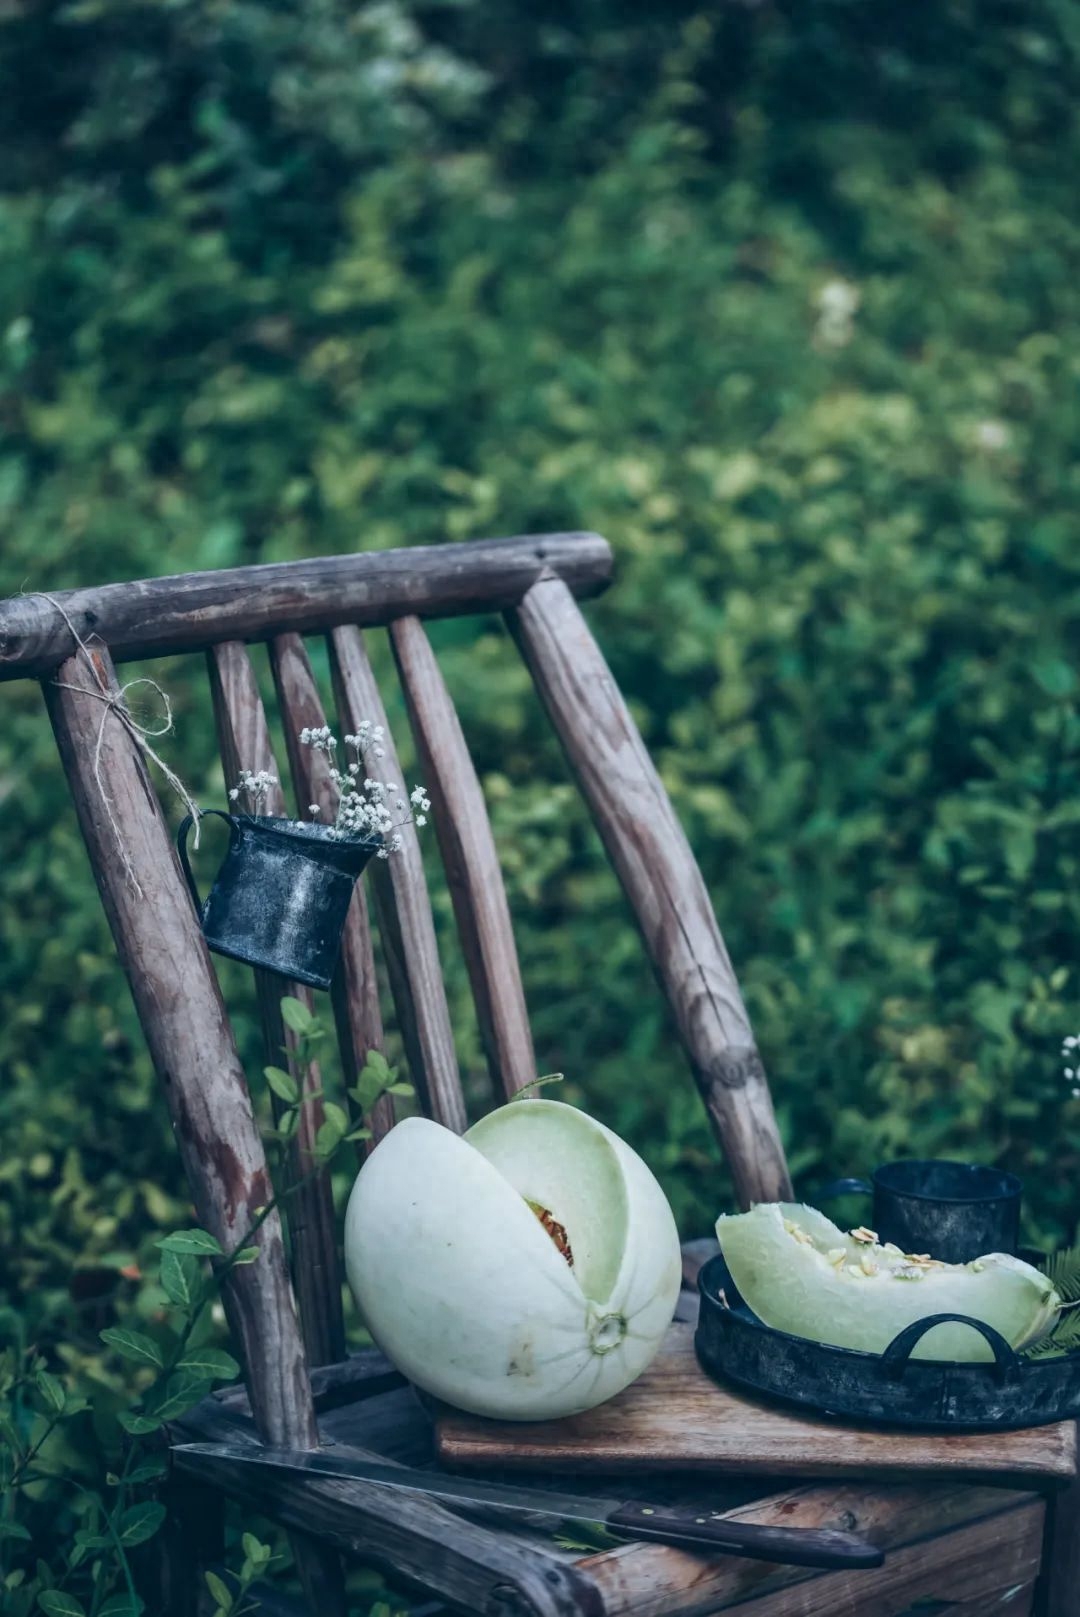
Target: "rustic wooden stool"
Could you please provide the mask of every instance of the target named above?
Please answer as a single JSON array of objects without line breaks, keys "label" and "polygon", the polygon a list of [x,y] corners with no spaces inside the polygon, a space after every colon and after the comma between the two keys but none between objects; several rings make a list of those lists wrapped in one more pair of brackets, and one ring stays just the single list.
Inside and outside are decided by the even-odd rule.
[{"label": "rustic wooden stool", "polygon": [[[218,983],[140,748],[100,698],[117,687],[114,662],[205,650],[225,774],[278,769],[246,642],[268,641],[298,803],[330,802],[324,758],[295,743],[301,726],[322,726],[325,716],[302,636],[327,635],[340,728],[386,721],[361,631],[387,628],[410,715],[494,1084],[509,1096],[537,1075],[504,887],[477,775],[422,620],[502,611],[563,746],[633,910],[742,1204],[791,1194],[764,1070],[704,884],[660,780],[574,598],[603,590],[612,570],[609,546],[594,534],[563,534],[300,561],[10,599],[0,604],[0,679],[39,677],[108,919],[168,1101],[199,1221],[230,1251],[271,1194],[264,1151]],[[453,1610],[495,1617],[652,1617],[737,1609],[747,1617],[897,1617],[915,1607],[941,1617],[1032,1612],[1062,1617],[1080,1610],[1064,1507],[1046,1538],[1047,1499],[1029,1488],[992,1488],[966,1481],[758,1483],[733,1506],[745,1520],[863,1529],[889,1553],[880,1571],[824,1574],[637,1543],[585,1555],[498,1522],[468,1520],[431,1501],[361,1483],[285,1477],[249,1466],[214,1466],[213,1485],[289,1528],[311,1612],[344,1617],[341,1554],[364,1557]],[[320,1174],[293,1193],[291,1281],[277,1215],[262,1226],[259,1261],[233,1271],[224,1301],[247,1381],[184,1417],[183,1436],[314,1448],[322,1432],[402,1463],[433,1463],[433,1429],[420,1404],[375,1352],[345,1357],[337,1228],[327,1179]],[[458,1131],[467,1121],[420,855],[411,832],[399,857],[372,865],[369,878],[411,1076],[426,1113]],[[207,1505],[207,1474],[176,1476],[162,1583],[149,1608],[194,1617],[207,1600],[200,1569],[215,1556],[220,1513]],[[332,999],[348,1082],[383,1038],[363,883],[356,891]],[[281,979],[257,980],[269,1061],[288,1043],[280,1018]],[[322,1104],[310,1101],[290,1171],[303,1178]],[[127,843],[126,870],[100,788],[103,782]],[[386,1100],[371,1119],[377,1139],[394,1123]],[[388,738],[386,774],[402,778]],[[91,649],[77,652],[72,627]]]}]

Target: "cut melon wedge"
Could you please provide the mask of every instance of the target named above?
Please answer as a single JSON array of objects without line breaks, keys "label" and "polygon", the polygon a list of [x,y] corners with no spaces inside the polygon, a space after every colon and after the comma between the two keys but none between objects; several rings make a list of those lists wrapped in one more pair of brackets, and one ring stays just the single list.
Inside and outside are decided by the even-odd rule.
[{"label": "cut melon wedge", "polygon": [[[740,1215],[722,1216],[715,1225],[723,1256],[746,1305],[768,1326],[812,1341],[881,1354],[900,1331],[915,1321],[942,1312],[971,1316],[995,1328],[1015,1349],[1034,1341],[1053,1327],[1061,1301],[1048,1278],[1018,1258],[996,1252],[959,1266],[902,1253],[897,1247],[878,1243],[871,1232],[845,1234],[821,1212],[800,1204],[767,1203]],[[982,1335],[964,1324],[934,1326],[916,1345],[913,1358],[964,1362],[986,1361],[994,1355]]]}]

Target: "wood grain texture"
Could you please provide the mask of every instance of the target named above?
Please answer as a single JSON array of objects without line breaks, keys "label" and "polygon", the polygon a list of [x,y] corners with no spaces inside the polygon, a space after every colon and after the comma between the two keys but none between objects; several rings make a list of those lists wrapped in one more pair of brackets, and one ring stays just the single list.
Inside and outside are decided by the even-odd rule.
[{"label": "wood grain texture", "polygon": [[[273,1191],[247,1087],[206,945],[173,849],[171,838],[142,758],[118,719],[108,716],[101,751],[105,780],[142,896],[128,883],[91,765],[103,715],[97,680],[81,655],[68,660],[44,686],[44,694],[104,908],[155,1067],[162,1082],[199,1221],[230,1252],[241,1242]],[[225,1308],[242,1353],[257,1424],[268,1440],[308,1446],[316,1441],[315,1420],[298,1319],[285,1261],[280,1220],[275,1212],[258,1232],[259,1260],[233,1270],[224,1293]],[[115,694],[118,684],[106,650],[92,651],[98,678]]]},{"label": "wood grain texture", "polygon": [[[272,668],[284,728],[298,815],[307,819],[310,806],[317,803],[322,823],[332,823],[337,813],[339,794],[330,777],[330,762],[325,754],[301,743],[298,736],[304,728],[322,728],[327,721],[303,639],[292,633],[275,637],[270,646]],[[365,876],[355,884],[341,944],[341,953],[331,990],[346,1088],[354,1086],[370,1049],[383,1050],[384,1038],[365,889]],[[395,1123],[392,1097],[382,1096],[366,1120],[373,1134],[368,1148],[373,1148]]]},{"label": "wood grain texture", "polygon": [[1080,1607],[1080,1481],[1074,1481],[1068,1488],[1048,1502],[1047,1529],[1044,1560],[1036,1604],[1038,1617],[1076,1617]]},{"label": "wood grain texture", "polygon": [[[299,1126],[288,1155],[284,1179],[290,1190],[287,1215],[292,1252],[292,1269],[309,1364],[335,1363],[343,1359],[345,1346],[337,1231],[329,1172],[313,1173],[315,1139],[325,1116],[321,1098],[322,1078],[317,1061],[301,1066],[295,1059],[296,1039],[283,1023],[280,1002],[288,994],[315,1008],[311,989],[256,968],[255,980],[267,1065],[279,1065],[285,1061],[305,1096]],[[279,778],[262,700],[247,648],[237,640],[211,648],[208,661],[217,733],[226,782],[236,781],[242,770],[265,771]],[[288,813],[280,782],[268,795],[266,811],[278,816]],[[274,1116],[280,1116],[283,1104],[271,1094]]]},{"label": "wood grain texture", "polygon": [[[604,1609],[589,1577],[535,1541],[530,1543],[517,1534],[466,1522],[430,1499],[361,1482],[294,1477],[249,1466],[176,1455],[176,1468],[183,1474],[195,1476],[275,1520],[316,1534],[439,1596],[458,1609],[482,1617],[604,1617]],[[209,1399],[182,1419],[184,1436],[192,1440],[254,1441]]]},{"label": "wood grain texture", "polygon": [[487,810],[459,720],[421,621],[413,616],[392,622],[390,633],[423,774],[433,805],[432,816],[444,863],[476,1007],[481,1038],[495,1089],[510,1097],[538,1075],[507,900]]},{"label": "wood grain texture", "polygon": [[552,573],[533,586],[507,619],[584,795],[643,934],[648,954],[667,998],[711,1120],[730,1164],[740,1204],[791,1198],[791,1185],[766,1079],[739,988],[699,870],[667,794],[595,640],[564,583]]},{"label": "wood grain texture", "polygon": [[[738,1520],[796,1527],[839,1527],[861,1533],[887,1552],[885,1566],[879,1572],[817,1573],[731,1557],[706,1558],[653,1545],[631,1544],[580,1561],[603,1592],[605,1617],[697,1617],[732,1609],[762,1617],[874,1617],[903,1612],[919,1598],[949,1598],[967,1585],[951,1577],[952,1564],[969,1566],[967,1534],[974,1532],[975,1553],[986,1560],[991,1574],[978,1588],[997,1591],[1030,1582],[1044,1502],[1029,1493],[935,1483],[918,1487],[822,1487],[782,1491],[724,1513]],[[968,1608],[972,1617],[998,1608],[989,1604]],[[1000,1545],[1002,1553],[991,1560],[986,1546]]]},{"label": "wood grain texture", "polygon": [[[404,614],[446,616],[503,609],[518,601],[546,566],[559,573],[573,590],[587,596],[605,589],[611,573],[611,548],[599,535],[566,533],[387,550],[164,577],[54,593],[83,639],[95,634],[110,646],[115,661],[209,648],[220,641],[266,639],[284,631],[323,632],[339,624],[382,625]],[[45,674],[73,651],[71,634],[57,609],[41,595],[27,594],[0,601],[0,680]]]},{"label": "wood grain texture", "polygon": [[1037,1500],[1004,1517],[997,1516],[944,1536],[930,1539],[893,1553],[882,1568],[869,1572],[833,1575],[748,1601],[740,1606],[740,1617],[838,1617],[842,1613],[863,1614],[867,1617],[900,1617],[920,1602],[934,1602],[929,1611],[936,1617],[936,1601],[954,1602],[971,1617],[989,1617],[990,1612],[1015,1617],[1030,1605],[1030,1594],[1039,1564],[1044,1506]]},{"label": "wood grain texture", "polygon": [[696,1470],[752,1476],[832,1477],[857,1475],[890,1477],[958,1475],[1063,1482],[1077,1475],[1075,1424],[1066,1422],[1023,1431],[939,1435],[858,1428],[788,1412],[717,1384],[698,1366],[690,1324],[674,1324],[655,1363],[626,1391],[594,1410],[555,1422],[501,1423],[444,1410],[437,1424],[438,1457],[450,1467],[500,1466],[579,1470],[585,1467],[612,1470]]},{"label": "wood grain texture", "polygon": [[[409,827],[402,833],[403,847],[392,859],[374,862],[369,871],[379,924],[379,933],[411,1077],[426,1115],[461,1134],[468,1124],[422,859],[415,829]],[[385,776],[404,785],[403,771],[360,629],[346,627],[335,630],[328,640],[339,720],[343,731],[354,734],[365,719],[384,729]]]}]

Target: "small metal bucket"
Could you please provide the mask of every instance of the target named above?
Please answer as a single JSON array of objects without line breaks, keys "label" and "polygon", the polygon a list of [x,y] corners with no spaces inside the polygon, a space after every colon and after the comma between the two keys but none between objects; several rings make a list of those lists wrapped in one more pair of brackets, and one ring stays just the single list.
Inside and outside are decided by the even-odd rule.
[{"label": "small metal bucket", "polygon": [[964,1263],[991,1252],[1017,1254],[1022,1183],[1014,1174],[990,1166],[943,1160],[909,1160],[884,1164],[875,1171],[870,1182],[860,1179],[838,1179],[819,1192],[816,1201],[844,1194],[864,1194],[873,1196],[872,1225],[880,1240],[893,1243],[905,1252],[926,1253],[947,1263]]},{"label": "small metal bucket", "polygon": [[201,818],[214,815],[229,824],[230,844],[206,901],[201,899],[190,864],[186,840],[194,818],[186,815],[177,832],[177,846],[183,870],[210,949],[316,988],[330,988],[355,882],[382,843],[376,838],[361,839],[337,836],[329,826],[296,822],[281,818],[238,816],[210,809]]}]

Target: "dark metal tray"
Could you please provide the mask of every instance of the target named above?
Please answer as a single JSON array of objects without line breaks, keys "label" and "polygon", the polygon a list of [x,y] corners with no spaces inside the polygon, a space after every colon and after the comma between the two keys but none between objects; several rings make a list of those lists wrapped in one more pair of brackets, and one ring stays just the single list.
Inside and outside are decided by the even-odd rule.
[{"label": "dark metal tray", "polygon": [[[701,1307],[695,1342],[699,1361],[708,1374],[809,1412],[872,1424],[948,1431],[1023,1428],[1080,1416],[1080,1351],[1044,1361],[1021,1358],[995,1329],[967,1316],[945,1313],[919,1320],[898,1334],[881,1355],[814,1342],[767,1327],[744,1303],[721,1256],[705,1264],[699,1278]],[[950,1321],[966,1322],[986,1339],[994,1353],[994,1362],[971,1364],[911,1358],[918,1340],[934,1325]]]}]

